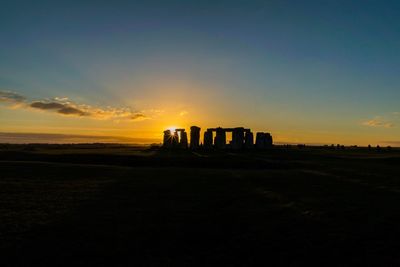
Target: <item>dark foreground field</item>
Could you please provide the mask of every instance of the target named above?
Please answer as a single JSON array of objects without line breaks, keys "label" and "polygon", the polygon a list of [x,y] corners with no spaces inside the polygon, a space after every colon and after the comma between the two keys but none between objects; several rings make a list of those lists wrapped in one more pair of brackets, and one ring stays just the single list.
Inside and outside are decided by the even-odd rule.
[{"label": "dark foreground field", "polygon": [[400,266],[400,150],[378,151],[363,149],[336,150],[312,148],[278,148],[263,152],[224,152],[214,153],[170,152],[131,147],[68,146],[3,146],[0,151],[0,266],[95,266],[100,265],[129,266],[275,266],[279,265],[300,266]]}]

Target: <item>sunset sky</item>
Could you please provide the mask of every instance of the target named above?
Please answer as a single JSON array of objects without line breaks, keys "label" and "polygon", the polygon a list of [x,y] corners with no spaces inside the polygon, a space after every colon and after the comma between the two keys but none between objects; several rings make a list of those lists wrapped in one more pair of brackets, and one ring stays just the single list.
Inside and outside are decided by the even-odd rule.
[{"label": "sunset sky", "polygon": [[0,140],[46,140],[55,133],[71,138],[86,135],[86,142],[99,140],[94,136],[117,137],[120,142],[160,142],[164,128],[199,126],[203,128],[220,126],[225,127],[243,126],[254,130],[271,132],[276,142],[375,145],[400,145],[400,1],[282,1],[40,1],[2,1],[0,12]]}]

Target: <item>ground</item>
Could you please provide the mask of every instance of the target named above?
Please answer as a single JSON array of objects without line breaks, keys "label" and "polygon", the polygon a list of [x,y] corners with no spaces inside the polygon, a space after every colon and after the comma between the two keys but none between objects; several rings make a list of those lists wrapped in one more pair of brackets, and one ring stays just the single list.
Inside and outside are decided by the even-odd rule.
[{"label": "ground", "polygon": [[384,149],[348,148],[344,149],[320,148],[276,147],[266,151],[224,152],[190,151],[166,151],[155,148],[96,144],[68,146],[23,145],[19,146],[0,145],[0,249],[2,266],[91,266],[95,265],[176,266],[253,266],[258,265],[308,266],[312,265],[333,266],[396,266],[400,264],[398,251],[400,236],[400,149]]}]

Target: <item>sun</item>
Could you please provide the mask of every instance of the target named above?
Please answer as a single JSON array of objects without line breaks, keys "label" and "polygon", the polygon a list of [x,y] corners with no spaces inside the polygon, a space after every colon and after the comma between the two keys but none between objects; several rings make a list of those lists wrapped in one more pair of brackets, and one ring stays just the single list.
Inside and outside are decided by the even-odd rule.
[{"label": "sun", "polygon": [[176,131],[174,130],[178,128],[177,126],[170,126],[166,128],[172,132]]}]

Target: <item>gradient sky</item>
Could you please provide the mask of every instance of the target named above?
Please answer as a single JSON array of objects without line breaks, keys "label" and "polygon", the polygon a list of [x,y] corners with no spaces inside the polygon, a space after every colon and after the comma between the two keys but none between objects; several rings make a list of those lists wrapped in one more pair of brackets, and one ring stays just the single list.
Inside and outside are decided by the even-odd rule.
[{"label": "gradient sky", "polygon": [[2,1],[0,16],[0,132],[118,136],[159,140],[164,129],[171,126],[187,127],[197,125],[203,128],[220,126],[224,127],[245,126],[257,131],[270,131],[277,142],[324,143],[400,145],[400,49],[400,1],[184,1]]}]

